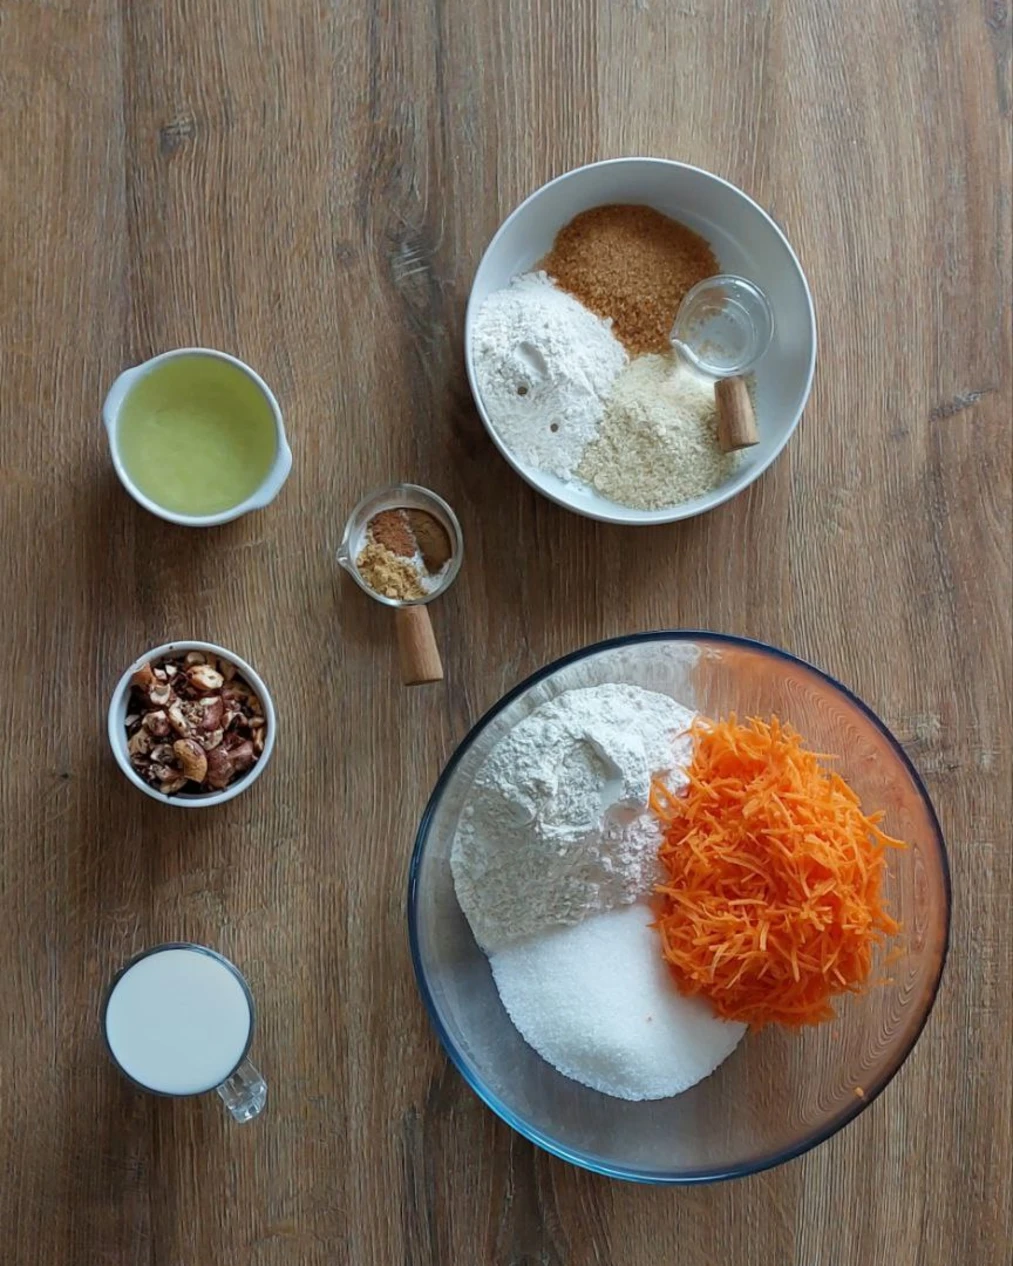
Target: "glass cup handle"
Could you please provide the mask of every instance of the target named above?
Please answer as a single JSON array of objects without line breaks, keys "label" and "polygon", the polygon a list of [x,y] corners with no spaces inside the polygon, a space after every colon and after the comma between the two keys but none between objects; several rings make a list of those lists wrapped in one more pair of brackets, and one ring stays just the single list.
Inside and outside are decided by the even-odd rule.
[{"label": "glass cup handle", "polygon": [[217,1087],[217,1092],[236,1121],[242,1123],[250,1120],[257,1116],[264,1108],[267,1096],[267,1085],[263,1077],[249,1059],[245,1059],[228,1079]]}]

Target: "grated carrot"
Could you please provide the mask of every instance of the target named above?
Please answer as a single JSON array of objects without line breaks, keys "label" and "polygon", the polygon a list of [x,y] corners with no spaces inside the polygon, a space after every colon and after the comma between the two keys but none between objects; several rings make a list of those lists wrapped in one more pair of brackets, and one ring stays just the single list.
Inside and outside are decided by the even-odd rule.
[{"label": "grated carrot", "polygon": [[819,763],[832,757],[807,751],[797,733],[774,718],[768,723],[754,718],[739,725],[734,714],[722,722],[697,721],[693,728],[695,747],[685,796],[675,796],[656,781],[649,802],[665,829],[659,855],[668,877],[658,888],[660,911],[657,921],[663,952],[681,992],[708,997],[719,1015],[758,1027],[774,1021],[794,1027],[833,1019],[831,999],[842,992],[859,993],[867,985],[876,944],[900,930],[880,898],[886,849],[906,846],[879,830],[882,813],[863,814],[858,796],[842,778]]}]

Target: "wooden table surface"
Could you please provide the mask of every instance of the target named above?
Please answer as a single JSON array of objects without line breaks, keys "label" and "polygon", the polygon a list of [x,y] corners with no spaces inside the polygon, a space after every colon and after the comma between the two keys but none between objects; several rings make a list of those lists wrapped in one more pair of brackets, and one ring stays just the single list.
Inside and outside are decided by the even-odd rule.
[{"label": "wooden table surface", "polygon": [[[226,6],[190,0],[0,0],[0,576],[5,722],[0,883],[0,1261],[18,1266],[425,1264],[688,1266],[1005,1266],[1013,1250],[1011,703],[1010,6],[995,0],[467,0],[237,0]],[[405,879],[415,824],[436,774],[468,726],[509,687],[552,657],[607,635],[660,626],[703,627],[756,636],[810,659],[858,691],[900,736],[929,785],[949,839],[955,899],[950,963],[930,1025],[894,1084],[856,1123],[803,1159],[747,1180],[676,1192],[603,1181],[539,1153],[483,1108],[442,1056],[415,991],[404,930]],[[481,430],[462,371],[461,334],[468,287],[482,250],[505,213],[543,181],[586,160],[633,153],[678,157],[735,180],[772,212],[798,250],[815,292],[821,342],[815,389],[802,425],[781,460],[745,495],[700,520],[640,534],[585,522],[540,499],[509,471]],[[171,528],[135,507],[113,478],[98,414],[107,385],[125,365],[187,343],[222,347],[253,363],[278,392],[296,456],[291,480],[269,511],[204,534]],[[267,676],[283,718],[277,754],[260,785],[224,810],[182,814],[145,801],[112,765],[103,731],[108,693],[130,659],[171,636],[201,636],[236,648]],[[240,1129],[211,1100],[161,1101],[134,1094],[111,1069],[96,1034],[101,991],[111,972],[138,948],[177,937],[217,945],[247,971],[262,1013],[255,1053],[272,1086],[265,1117]],[[397,476],[436,486],[458,508],[469,547],[465,570],[434,616],[448,667],[446,686],[410,692],[395,682],[390,620],[339,575],[333,559],[345,515],[362,491]]]}]

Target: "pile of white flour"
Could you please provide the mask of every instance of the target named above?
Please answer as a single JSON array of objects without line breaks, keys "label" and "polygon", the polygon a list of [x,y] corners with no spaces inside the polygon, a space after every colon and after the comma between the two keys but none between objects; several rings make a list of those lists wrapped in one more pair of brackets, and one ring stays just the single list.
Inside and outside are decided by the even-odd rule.
[{"label": "pile of white flour", "polygon": [[651,778],[658,775],[673,792],[686,786],[684,767],[692,759],[692,741],[687,731],[694,714],[667,696],[622,684],[609,684],[568,691],[537,708],[498,743],[479,770],[461,815],[450,858],[458,900],[480,945],[489,954],[553,927],[576,924],[590,915],[631,903],[649,893],[661,875],[657,854],[662,832],[648,804]]},{"label": "pile of white flour", "polygon": [[554,284],[543,271],[517,276],[508,287],[489,296],[480,309],[472,334],[473,362],[479,394],[495,430],[510,450],[522,461],[568,480],[572,475],[589,441],[597,434],[612,383],[628,361],[625,349],[612,333],[611,323],[600,318]]}]

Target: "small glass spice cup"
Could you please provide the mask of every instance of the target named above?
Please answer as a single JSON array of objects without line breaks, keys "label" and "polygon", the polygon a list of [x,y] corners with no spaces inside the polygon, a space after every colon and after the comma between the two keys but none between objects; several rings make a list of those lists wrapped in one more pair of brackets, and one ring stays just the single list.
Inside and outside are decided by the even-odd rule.
[{"label": "small glass spice cup", "polygon": [[767,350],[772,339],[774,319],[769,302],[761,289],[746,278],[727,273],[706,278],[691,289],[682,300],[670,336],[674,349],[698,371],[715,379],[741,376],[754,367]]},{"label": "small glass spice cup", "polygon": [[[457,577],[463,557],[463,537],[458,519],[448,503],[431,490],[410,483],[397,483],[369,493],[356,505],[348,519],[336,559],[370,598],[394,609],[402,677],[405,684],[414,685],[443,680],[443,669],[426,606],[445,592]],[[446,532],[450,547],[450,556],[431,589],[419,597],[409,598],[391,597],[372,588],[360,572],[357,561],[367,543],[367,530],[371,521],[382,512],[397,509],[422,511],[433,517]]]}]

